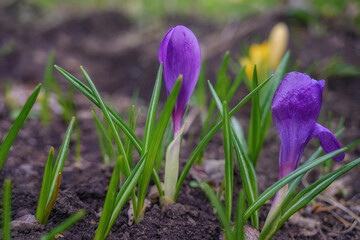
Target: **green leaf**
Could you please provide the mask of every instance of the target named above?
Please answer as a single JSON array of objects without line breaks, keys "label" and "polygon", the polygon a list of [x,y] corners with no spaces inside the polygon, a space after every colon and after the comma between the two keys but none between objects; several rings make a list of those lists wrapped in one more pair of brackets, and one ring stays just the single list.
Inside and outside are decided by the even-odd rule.
[{"label": "green leaf", "polygon": [[[239,140],[239,144],[241,148],[244,153],[244,155],[248,157],[248,152],[247,142],[245,136],[244,131],[239,121],[234,117],[232,117],[231,120],[231,124],[232,128],[236,135]],[[250,163],[250,159],[248,158],[249,160]]]},{"label": "green leaf", "polygon": [[163,64],[161,63],[159,67],[157,75],[156,80],[151,99],[149,106],[149,108],[144,131],[143,142],[142,154],[146,152],[148,150],[152,133],[154,130],[156,118],[156,115],[158,106],[161,87],[162,81],[162,74]]},{"label": "green leaf", "polygon": [[10,240],[11,238],[11,191],[11,180],[9,179],[5,179],[3,187],[3,204],[2,219],[2,234],[3,240]]},{"label": "green leaf", "polygon": [[[232,127],[232,136],[236,154],[240,171],[240,174],[249,205],[253,204],[258,194],[257,185],[257,180],[255,170],[248,156],[244,151],[241,145],[237,132]],[[251,219],[252,224],[255,228],[259,228],[259,211],[257,210],[252,214]]]},{"label": "green leaf", "polygon": [[[139,139],[135,134],[126,124],[119,116],[117,116],[116,112],[106,105],[106,107],[110,115],[114,122],[124,133],[131,141],[137,151],[140,153],[142,152],[142,147],[141,143]],[[84,84],[72,75],[60,67],[55,65],[55,68],[72,84],[81,92],[91,101],[97,106],[100,107],[100,106],[91,90]]]},{"label": "green leaf", "polygon": [[205,193],[210,201],[212,205],[215,209],[219,219],[225,231],[226,239],[226,240],[230,240],[234,239],[230,222],[228,219],[226,214],[221,203],[218,199],[216,195],[213,191],[209,185],[204,182],[200,184],[200,185],[202,189]]},{"label": "green leaf", "polygon": [[83,67],[81,67],[81,72],[82,70],[83,75],[87,82],[95,97],[97,102],[99,103],[99,107],[103,113],[104,116],[111,130],[112,135],[114,136],[117,149],[117,153],[118,155],[117,159],[120,159],[120,155],[122,158],[124,163],[120,163],[122,167],[121,171],[125,174],[126,178],[129,175],[131,170],[129,164],[124,146],[118,132],[106,107],[99,93],[91,79]]},{"label": "green leaf", "polygon": [[[114,122],[121,130],[131,141],[133,145],[139,154],[142,152],[142,145],[139,139],[135,134],[126,124],[116,113],[116,112],[109,107],[110,106],[105,105],[108,111],[110,116]],[[100,102],[99,104],[96,98],[91,90],[84,84],[72,75],[60,67],[55,65],[54,67],[72,84],[81,92],[91,101],[97,106],[100,107]],[[161,185],[160,180],[160,179],[155,169],[153,169],[152,177],[157,186]]]},{"label": "green leaf", "polygon": [[[271,104],[276,90],[284,75],[286,71],[290,56],[290,52],[288,50],[282,59],[274,75],[273,79],[269,85],[266,89],[266,91],[264,95],[261,99],[261,106],[260,104],[261,109],[260,111],[262,115],[261,116],[261,130],[262,128],[261,135],[259,141],[260,142],[260,146],[262,146],[265,139],[266,134],[269,123],[271,120]],[[260,147],[259,152],[261,149]]]},{"label": "green leaf", "polygon": [[340,149],[334,151],[314,160],[308,164],[301,166],[297,169],[279,180],[270,187],[265,190],[247,210],[245,214],[245,219],[248,219],[253,212],[259,208],[279,190],[287,184],[308,171],[317,166],[323,163],[329,159],[334,157],[340,153],[347,151],[355,146],[360,143],[360,139],[347,146]]},{"label": "green leaf", "polygon": [[[183,183],[192,166],[199,155],[206,145],[222,126],[222,120],[220,120],[215,126],[210,129],[206,135],[200,142],[192,153],[185,165],[179,177],[177,188],[175,194],[175,202],[177,198]],[[270,81],[271,77],[270,77],[263,82],[255,89],[251,92],[232,109],[229,114],[230,117],[244,105],[252,96],[252,95],[258,91],[266,84]]]},{"label": "green leaf", "polygon": [[[121,172],[125,174],[126,178],[130,175],[131,171],[125,149],[121,139],[108,110],[99,93],[91,79],[83,67],[81,67],[82,72],[84,77],[89,85],[95,97],[97,102],[99,103],[99,107],[103,113],[104,116],[109,126],[117,147],[117,153],[118,155],[116,159],[118,159],[121,167]],[[137,207],[135,192],[133,192],[132,195],[132,201],[134,209],[138,208]]]},{"label": "green leaf", "polygon": [[43,224],[47,223],[43,221],[46,208],[47,208],[47,198],[48,200],[51,185],[53,178],[52,180],[53,174],[52,176],[53,171],[54,155],[54,151],[53,147],[51,147],[44,171],[42,184],[36,213],[36,218]]},{"label": "green leaf", "polygon": [[109,165],[111,161],[111,160],[115,155],[115,150],[110,137],[107,131],[98,118],[94,110],[92,108],[92,112],[95,125],[98,137],[98,139],[103,159],[105,165]]},{"label": "green leaf", "polygon": [[65,231],[70,227],[83,218],[86,212],[84,211],[86,210],[81,210],[71,216],[48,233],[42,236],[41,239],[42,240],[50,240],[55,239],[56,235],[60,234]]},{"label": "green leaf", "polygon": [[[255,168],[256,168],[259,152],[258,150],[259,140],[261,132],[261,117],[259,101],[259,94],[255,93],[252,98],[251,103],[251,113],[249,130],[248,137],[248,144],[249,156]],[[255,89],[258,85],[258,81],[256,65],[255,66],[253,71],[252,88],[253,89]]]},{"label": "green leaf", "polygon": [[[155,124],[157,111],[161,89],[162,81],[163,64],[161,63],[158,70],[157,76],[150,103],[144,132],[143,141],[142,155],[146,152],[148,151],[150,143],[151,138],[154,131]],[[158,175],[157,171],[153,168],[152,177],[158,190],[160,196],[164,195],[163,194],[160,177]]]},{"label": "green leaf", "polygon": [[233,177],[234,173],[233,166],[233,148],[231,140],[231,133],[230,122],[228,110],[228,106],[226,101],[224,101],[223,104],[223,139],[224,143],[225,163],[225,205],[226,215],[229,221],[231,221],[232,208],[233,190]]},{"label": "green leaf", "polygon": [[[249,203],[249,205],[252,204],[257,196],[257,183],[255,171],[249,157],[245,151],[243,146],[242,146],[239,138],[241,137],[239,133],[235,131],[233,126],[231,126],[231,132],[234,146],[238,161],[241,176],[243,184]],[[214,100],[216,103],[220,113],[223,114],[223,107],[218,96],[215,91],[210,82],[208,82],[210,91],[212,95]],[[252,223],[254,227],[259,228],[259,212],[256,210],[252,216]]]},{"label": "green leaf", "polygon": [[127,201],[130,195],[130,194],[134,189],[141,175],[142,175],[145,164],[145,159],[147,155],[147,153],[145,153],[139,161],[129,176],[124,183],[119,192],[116,198],[115,203],[112,214],[107,226],[106,232],[104,236],[105,239],[106,237],[117,218],[120,212]]},{"label": "green leaf", "polygon": [[237,240],[245,240],[245,231],[244,233],[245,221],[244,217],[245,209],[245,199],[244,192],[241,188],[237,202],[237,206],[236,213],[234,231],[234,239]]},{"label": "green leaf", "polygon": [[335,171],[321,178],[306,188],[301,191],[293,200],[289,205],[289,206],[283,214],[282,214],[280,222],[278,226],[278,229],[295,213],[305,206],[333,182],[348,171],[359,164],[360,164],[360,157],[359,159],[354,160],[346,165]]},{"label": "green leaf", "polygon": [[[128,158],[128,163],[129,161],[130,170],[133,166],[133,163],[132,148],[131,140],[129,138],[125,138],[125,149],[126,155]],[[132,105],[129,116],[129,126],[132,131],[135,132],[134,129],[134,115],[135,107],[136,106]]]},{"label": "green leaf", "polygon": [[50,50],[47,60],[44,75],[44,96],[42,100],[40,116],[41,116],[42,123],[46,126],[48,126],[50,122],[51,115],[51,111],[49,107],[49,99],[51,88],[52,82],[54,77],[53,76],[53,67],[55,59],[55,52]]},{"label": "green leaf", "polygon": [[53,196],[54,196],[57,183],[59,174],[63,173],[62,172],[65,161],[69,147],[69,143],[70,143],[73,126],[75,121],[75,117],[73,117],[68,127],[63,140],[59,153],[57,157],[55,165],[53,169],[52,177],[51,178],[52,180],[50,189],[48,197],[46,202],[46,206],[50,206],[49,205],[52,200]]},{"label": "green leaf", "polygon": [[232,83],[230,88],[227,93],[225,97],[225,100],[228,102],[230,102],[232,98],[238,89],[244,77],[245,73],[245,67],[242,67],[240,71],[236,77],[233,83]]},{"label": "green leaf", "polygon": [[108,226],[109,222],[110,219],[113,212],[116,201],[116,198],[119,185],[120,173],[120,164],[117,160],[116,163],[110,182],[106,196],[103,209],[98,227],[96,233],[94,240],[100,240],[105,239],[106,230]]},{"label": "green leaf", "polygon": [[35,102],[40,90],[41,86],[39,83],[31,95],[27,100],[21,111],[16,119],[13,124],[5,139],[1,145],[0,150],[0,172],[4,163],[8,153],[20,129],[25,121]]},{"label": "green leaf", "polygon": [[[227,51],[224,56],[223,60],[217,79],[215,87],[216,91],[220,92],[222,97],[226,97],[226,90],[225,88],[227,84],[227,80],[226,73],[228,64],[229,56],[229,52]],[[204,122],[201,134],[200,139],[203,139],[208,131],[209,127],[211,126],[213,115],[215,108],[215,103],[213,99],[211,99],[210,102],[206,118]],[[200,166],[202,159],[202,150],[201,152],[198,159],[198,163]]]},{"label": "green leaf", "polygon": [[169,120],[171,116],[174,107],[180,90],[182,79],[181,75],[174,85],[172,90],[168,97],[162,112],[160,116],[153,134],[149,147],[148,156],[145,162],[145,168],[142,176],[139,183],[138,194],[138,198],[139,206],[137,216],[143,209],[144,203],[147,190],[150,179],[151,172],[152,172],[157,155]]}]

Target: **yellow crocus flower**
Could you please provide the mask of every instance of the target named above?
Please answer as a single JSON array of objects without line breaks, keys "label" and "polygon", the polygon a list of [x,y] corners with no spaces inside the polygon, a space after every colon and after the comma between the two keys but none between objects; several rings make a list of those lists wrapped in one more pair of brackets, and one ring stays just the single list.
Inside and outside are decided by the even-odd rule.
[{"label": "yellow crocus flower", "polygon": [[263,81],[269,73],[275,71],[279,64],[286,50],[289,36],[288,30],[287,26],[283,23],[278,23],[272,29],[269,36],[269,40],[264,42],[260,44],[251,44],[249,51],[249,56],[240,59],[239,61],[242,66],[245,66],[245,72],[251,82],[252,79],[253,71],[255,65],[257,66],[259,81]]},{"label": "yellow crocus flower", "polygon": [[249,57],[243,58],[240,59],[240,63],[242,66],[246,66],[245,71],[250,81],[252,80],[253,70],[255,65],[257,66],[259,77],[262,81],[261,73],[267,72],[267,70],[269,66],[269,59],[270,47],[269,42],[265,41],[261,44],[253,44],[250,46],[249,53]]}]

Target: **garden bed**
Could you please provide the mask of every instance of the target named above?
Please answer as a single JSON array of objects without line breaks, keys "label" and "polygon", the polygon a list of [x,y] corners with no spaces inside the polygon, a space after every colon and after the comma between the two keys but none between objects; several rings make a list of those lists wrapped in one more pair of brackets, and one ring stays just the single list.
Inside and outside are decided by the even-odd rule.
[{"label": "garden bed", "polygon": [[[224,27],[196,19],[170,19],[167,24],[161,24],[155,35],[149,30],[139,31],[124,15],[113,12],[100,12],[81,18],[71,18],[49,29],[32,29],[27,26],[7,24],[11,19],[2,13],[0,25],[6,27],[0,38],[0,44],[14,38],[15,50],[0,59],[0,78],[12,81],[13,85],[21,85],[25,89],[32,89],[35,84],[41,82],[48,51],[52,49],[56,50],[56,64],[80,77],[79,65],[85,66],[103,95],[109,94],[116,108],[125,113],[131,103],[131,96],[137,87],[140,91],[140,100],[136,108],[142,108],[137,133],[141,134],[145,123],[147,102],[150,96],[158,65],[157,52],[161,38],[170,25],[187,24],[198,34],[200,43],[205,51],[209,79],[214,80],[224,52],[230,48],[233,60],[240,56],[241,44],[248,44],[254,38],[266,37],[270,28],[280,20],[293,24],[292,20],[280,12],[276,12],[241,22],[234,23],[225,27],[234,33],[233,37],[222,38],[221,50],[210,44],[212,36],[218,36]],[[81,163],[75,163],[74,148],[72,143],[64,168],[59,195],[46,226],[36,226],[31,229],[12,230],[13,239],[37,239],[80,209],[86,209],[86,216],[73,227],[62,234],[59,239],[92,239],[97,227],[113,167],[104,167],[91,114],[91,103],[77,92],[74,99],[77,105],[81,140]],[[209,202],[200,188],[193,188],[188,185],[192,178],[189,174],[179,195],[178,203],[161,210],[158,203],[153,203],[147,208],[144,220],[138,225],[128,225],[128,204],[123,208],[107,239],[219,239],[222,235],[221,227]],[[29,119],[21,130],[10,152],[0,175],[0,184],[7,178],[12,178],[12,220],[28,214],[35,215],[45,163],[50,146],[54,146],[57,153],[67,126],[57,115],[53,115],[50,126],[44,128],[38,119]],[[300,220],[286,222],[274,239],[360,239],[359,224],[352,226],[354,219],[334,205],[319,199],[315,204],[300,211]],[[305,70],[315,59],[326,58],[337,52],[347,61],[359,63],[360,57],[352,53],[349,45],[359,44],[359,37],[354,33],[340,29],[331,23],[324,23],[330,34],[337,34],[334,38],[315,36],[304,26],[298,24],[290,37],[291,58],[302,60],[301,69]],[[345,117],[345,130],[339,141],[345,146],[360,136],[359,94],[360,82],[355,78],[334,77],[326,80],[321,121],[325,124],[328,110],[333,112],[333,122],[338,124],[340,117]],[[259,159],[257,171],[260,193],[278,179],[278,156],[280,139],[271,127]],[[339,187],[348,191],[347,196],[338,191],[332,195],[356,215],[360,215],[360,181],[358,177],[359,169],[355,169],[338,181]],[[198,115],[185,136],[181,156],[182,167],[199,139],[200,119]],[[219,133],[209,144],[205,152],[205,159],[223,159],[222,137]],[[1,97],[0,102],[0,129],[2,140],[10,127],[9,110]],[[235,115],[247,130],[250,108],[249,102]],[[346,162],[354,159],[360,152],[359,146],[346,153]],[[260,223],[263,224],[271,202],[260,209]],[[317,143],[313,140],[304,153],[307,157],[316,149]],[[240,181],[239,172],[236,168],[235,181],[235,193],[239,191]],[[240,99],[248,92],[243,85],[235,99]],[[306,217],[315,221],[311,227],[300,223]],[[64,89],[70,85],[57,73],[58,80]],[[311,182],[320,172],[315,170],[305,178]],[[254,30],[240,30],[248,23],[253,24]],[[302,46],[291,38],[300,33]],[[107,31],[101,27],[103,23],[108,25]]]}]

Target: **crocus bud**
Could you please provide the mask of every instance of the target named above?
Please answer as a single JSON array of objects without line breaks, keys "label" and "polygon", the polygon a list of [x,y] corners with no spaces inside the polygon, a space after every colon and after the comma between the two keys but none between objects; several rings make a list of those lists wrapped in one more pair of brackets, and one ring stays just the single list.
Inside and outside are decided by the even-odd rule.
[{"label": "crocus bud", "polygon": [[[279,163],[280,167],[280,179],[296,169],[303,154],[304,149],[308,142],[314,137],[318,139],[324,151],[329,153],[342,147],[332,132],[319,124],[316,123],[319,115],[322,103],[322,92],[325,84],[324,80],[318,81],[311,79],[308,75],[297,72],[292,72],[285,75],[275,92],[271,107],[273,122],[281,140]],[[342,153],[334,157],[334,161],[340,161],[344,159],[345,154]]]},{"label": "crocus bud", "polygon": [[287,26],[283,23],[277,23],[273,28],[270,33],[269,39],[270,51],[270,60],[269,58],[271,70],[275,71],[279,64],[284,54],[287,47],[289,35],[289,31]]},{"label": "crocus bud", "polygon": [[183,26],[177,26],[169,30],[162,41],[159,51],[159,61],[163,63],[163,70],[167,93],[169,95],[177,79],[178,79],[181,74],[183,78],[181,88],[172,115],[173,120],[174,136],[178,133],[181,127],[183,118],[186,108],[188,102],[197,82],[201,66],[201,51],[197,39],[191,30]]}]

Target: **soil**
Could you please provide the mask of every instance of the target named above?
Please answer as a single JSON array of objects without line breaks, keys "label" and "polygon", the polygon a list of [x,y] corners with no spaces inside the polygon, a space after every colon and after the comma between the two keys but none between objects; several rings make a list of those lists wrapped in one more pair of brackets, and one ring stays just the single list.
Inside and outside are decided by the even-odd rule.
[{"label": "soil", "polygon": [[[343,30],[332,23],[324,22],[328,33],[324,36],[319,36],[310,31],[307,25],[296,23],[283,12],[276,11],[257,17],[225,25],[194,18],[170,18],[163,23],[148,29],[140,29],[123,14],[116,12],[98,12],[85,16],[71,17],[50,28],[38,28],[18,23],[14,13],[0,9],[1,47],[13,38],[15,48],[10,54],[0,57],[0,79],[9,80],[28,89],[41,82],[48,51],[52,49],[56,50],[56,63],[81,79],[79,66],[84,65],[100,91],[109,95],[117,109],[124,114],[131,103],[131,97],[135,88],[140,90],[140,99],[136,108],[142,108],[137,133],[141,136],[146,114],[145,108],[150,95],[158,65],[157,54],[160,41],[169,26],[181,24],[189,26],[197,35],[207,62],[207,75],[213,82],[225,50],[231,49],[233,61],[239,56],[241,47],[255,39],[263,39],[274,24],[281,20],[293,25],[291,37],[301,36],[300,40],[291,39],[290,48],[293,59],[298,59],[302,62],[300,69],[304,71],[315,59],[331,57],[335,53],[339,54],[346,60],[355,64],[360,64],[360,56],[353,53],[350,48],[360,44],[356,31]],[[91,103],[77,92],[75,99],[77,106],[81,137],[81,165],[75,163],[74,144],[71,144],[62,177],[59,195],[46,226],[12,232],[13,239],[37,239],[80,209],[86,209],[86,216],[74,226],[62,234],[58,239],[92,239],[96,230],[113,167],[104,167],[90,110]],[[162,210],[156,202],[147,207],[144,220],[139,225],[129,225],[127,213],[129,206],[125,205],[107,239],[218,239],[222,237],[221,227],[210,204],[201,189],[188,186],[192,179],[189,174],[184,184],[177,203]],[[35,214],[45,163],[51,145],[58,151],[67,126],[58,115],[53,115],[51,125],[44,128],[38,119],[30,119],[22,128],[8,156],[0,175],[0,185],[7,178],[12,178],[12,220],[28,214]],[[274,239],[360,239],[359,224],[351,225],[354,221],[349,215],[321,200],[317,200],[316,206],[312,205],[300,211],[301,217],[316,220],[319,224],[309,229],[289,220],[276,235]],[[359,94],[360,82],[355,78],[333,78],[328,81],[323,96],[322,124],[326,122],[327,111],[332,111],[335,124],[344,115],[346,129],[339,141],[345,146],[360,136]],[[279,140],[275,130],[271,128],[261,154],[257,171],[260,193],[277,180]],[[356,214],[360,214],[360,192],[359,167],[350,172],[342,183],[348,194],[342,196],[337,193],[338,200]],[[201,126],[198,116],[185,136],[181,156],[182,168],[199,139],[197,131]],[[205,153],[205,159],[223,159],[222,137],[219,133],[209,144]],[[4,103],[4,98],[0,98],[0,139],[4,138],[11,126],[10,111]],[[250,107],[249,103],[235,116],[247,127]],[[360,156],[360,147],[347,152],[345,163]],[[270,200],[260,211],[262,225],[270,206]],[[318,144],[312,140],[304,153],[308,157]],[[236,98],[241,99],[248,91],[242,85]],[[306,178],[311,181],[320,175],[318,168]],[[69,85],[60,75],[55,75],[65,90]],[[236,193],[241,186],[239,174],[236,168]],[[334,165],[335,169],[344,163]],[[303,42],[300,47],[297,41]]]}]

